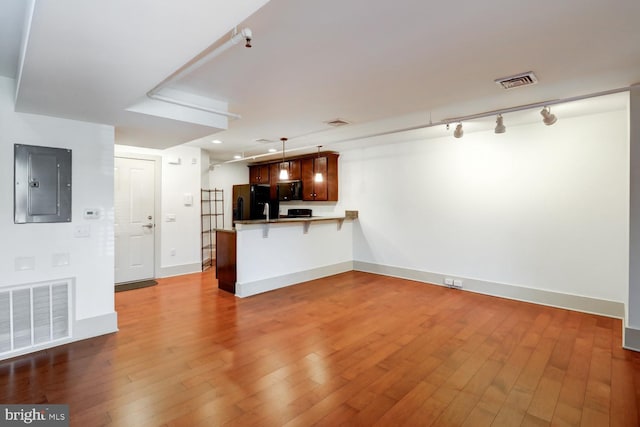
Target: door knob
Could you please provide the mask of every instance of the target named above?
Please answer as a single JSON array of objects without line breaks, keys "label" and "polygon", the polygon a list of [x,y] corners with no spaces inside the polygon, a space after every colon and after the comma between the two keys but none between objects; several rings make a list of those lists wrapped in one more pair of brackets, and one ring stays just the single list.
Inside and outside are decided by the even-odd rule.
[{"label": "door knob", "polygon": [[151,223],[147,224],[142,225],[142,227],[149,228],[149,229],[153,228],[153,224]]}]

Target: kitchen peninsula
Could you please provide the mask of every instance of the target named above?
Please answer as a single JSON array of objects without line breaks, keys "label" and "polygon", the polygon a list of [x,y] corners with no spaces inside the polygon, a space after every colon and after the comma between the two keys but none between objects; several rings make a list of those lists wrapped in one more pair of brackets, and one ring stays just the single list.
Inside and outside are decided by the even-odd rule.
[{"label": "kitchen peninsula", "polygon": [[245,297],[314,279],[352,270],[353,264],[353,220],[357,218],[357,211],[346,211],[344,216],[328,217],[284,218],[265,220],[257,220],[235,221],[235,230],[216,230],[216,274],[220,289],[231,292],[240,297]]}]

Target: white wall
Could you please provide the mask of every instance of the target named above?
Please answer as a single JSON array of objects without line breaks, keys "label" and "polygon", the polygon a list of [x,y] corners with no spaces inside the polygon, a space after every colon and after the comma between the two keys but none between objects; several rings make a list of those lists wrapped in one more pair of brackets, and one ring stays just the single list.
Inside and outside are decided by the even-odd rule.
[{"label": "white wall", "polygon": [[[160,273],[161,277],[200,271],[201,267],[200,191],[201,187],[201,154],[199,148],[184,146],[175,147],[164,150],[157,150],[126,146],[116,146],[114,154],[140,154],[162,157],[161,186],[161,211],[156,224],[160,231]],[[184,200],[185,194],[191,194],[193,198],[193,204],[189,206],[185,205]],[[167,222],[167,215],[175,214],[176,222]],[[179,158],[181,164],[172,164]]]},{"label": "white wall", "polygon": [[630,221],[629,284],[627,312],[627,323],[624,338],[625,346],[640,352],[640,265],[637,261],[640,256],[640,91],[636,88],[630,92],[630,119],[629,123],[630,139]]},{"label": "white wall", "polygon": [[[116,330],[117,317],[114,311],[113,194],[113,155],[114,133],[113,127],[43,116],[15,113],[13,103],[14,81],[0,76],[0,176],[0,194],[4,195],[0,207],[0,287],[66,278],[75,279],[76,295],[75,317],[77,321],[87,320],[73,331],[75,339],[102,334]],[[72,223],[13,224],[13,152],[15,143],[72,149]],[[32,270],[15,271],[15,257],[34,257],[36,267]],[[99,208],[102,213],[98,220],[83,220],[84,208]],[[74,238],[74,228],[81,225],[90,227],[90,237]],[[67,254],[69,261],[68,265],[53,266],[52,259],[55,254]],[[98,319],[94,325],[91,319]]]},{"label": "white wall", "polygon": [[243,163],[231,163],[227,164],[219,164],[212,168],[209,175],[209,188],[212,189],[216,188],[224,190],[224,228],[228,229],[232,228],[232,209],[233,205],[232,194],[232,189],[233,185],[249,183],[249,173],[247,165]]},{"label": "white wall", "polygon": [[625,302],[627,298],[628,268],[629,151],[626,110],[575,118],[561,118],[554,126],[546,127],[538,123],[520,126],[510,126],[506,134],[496,135],[491,132],[466,133],[463,139],[442,138],[406,143],[399,137],[395,144],[341,152],[340,163],[341,204],[359,210],[359,220],[355,227],[354,259],[364,262],[614,301]]}]

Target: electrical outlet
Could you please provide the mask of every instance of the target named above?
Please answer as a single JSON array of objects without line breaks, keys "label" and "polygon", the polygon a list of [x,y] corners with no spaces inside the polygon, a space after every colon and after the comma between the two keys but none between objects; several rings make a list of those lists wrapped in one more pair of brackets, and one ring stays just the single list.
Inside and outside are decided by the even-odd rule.
[{"label": "electrical outlet", "polygon": [[463,281],[458,279],[457,279],[453,281],[453,287],[457,289],[462,289],[463,285]]},{"label": "electrical outlet", "polygon": [[74,237],[79,238],[86,238],[90,237],[91,234],[89,225],[76,225],[77,226],[74,226],[73,234],[74,232]]},{"label": "electrical outlet", "polygon": [[446,277],[445,276],[444,283],[444,284],[451,287],[454,283],[454,280],[452,278]]}]

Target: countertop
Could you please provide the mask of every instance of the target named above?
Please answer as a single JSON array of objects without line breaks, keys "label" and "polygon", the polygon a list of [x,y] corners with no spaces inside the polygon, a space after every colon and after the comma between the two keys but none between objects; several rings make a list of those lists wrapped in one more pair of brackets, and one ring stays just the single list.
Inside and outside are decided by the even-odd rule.
[{"label": "countertop", "polygon": [[[354,220],[358,218],[358,211],[354,210],[346,210],[344,216],[322,216],[300,217],[292,217],[282,216],[276,219],[269,219],[268,221],[263,219],[255,220],[242,220],[234,221],[234,224],[247,225],[274,224],[299,223],[306,224],[305,227],[308,227],[308,224],[313,222],[328,221],[337,221],[341,223],[345,220]],[[225,228],[223,229],[215,229],[215,231],[228,232],[236,232],[235,228],[231,229]]]},{"label": "countertop", "polygon": [[279,223],[296,223],[305,222],[328,221],[342,221],[346,219],[346,216],[312,216],[310,217],[282,217],[275,219],[263,220],[265,219],[255,220],[244,220],[234,221],[235,224],[256,224]]}]

